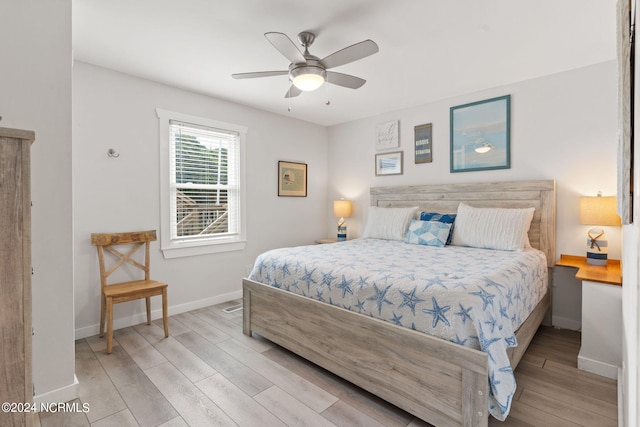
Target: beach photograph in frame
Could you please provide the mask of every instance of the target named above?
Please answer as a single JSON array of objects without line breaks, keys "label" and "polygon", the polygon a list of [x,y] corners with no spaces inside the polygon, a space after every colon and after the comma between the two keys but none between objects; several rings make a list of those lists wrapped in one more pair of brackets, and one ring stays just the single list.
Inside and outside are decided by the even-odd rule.
[{"label": "beach photograph in frame", "polygon": [[375,154],[375,164],[376,176],[387,175],[398,175],[403,173],[402,169],[403,151],[399,151],[395,152]]},{"label": "beach photograph in frame", "polygon": [[450,172],[461,172],[510,168],[510,95],[498,97],[453,107],[450,110]]}]

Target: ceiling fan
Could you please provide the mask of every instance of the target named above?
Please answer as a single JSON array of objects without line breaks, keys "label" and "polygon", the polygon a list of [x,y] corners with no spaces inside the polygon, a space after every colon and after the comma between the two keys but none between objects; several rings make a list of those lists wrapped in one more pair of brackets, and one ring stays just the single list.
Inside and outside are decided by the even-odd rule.
[{"label": "ceiling fan", "polygon": [[359,77],[327,70],[370,56],[379,51],[377,44],[371,40],[366,40],[352,45],[331,54],[321,59],[309,53],[308,49],[315,40],[316,35],[308,31],[304,31],[298,34],[298,40],[304,48],[304,54],[286,34],[277,32],[268,32],[264,34],[267,40],[284,56],[291,62],[288,70],[241,73],[232,74],[233,79],[241,79],[288,75],[292,83],[284,98],[290,98],[298,96],[304,91],[312,91],[320,87],[325,82],[352,89],[356,89],[362,86],[367,81]]}]

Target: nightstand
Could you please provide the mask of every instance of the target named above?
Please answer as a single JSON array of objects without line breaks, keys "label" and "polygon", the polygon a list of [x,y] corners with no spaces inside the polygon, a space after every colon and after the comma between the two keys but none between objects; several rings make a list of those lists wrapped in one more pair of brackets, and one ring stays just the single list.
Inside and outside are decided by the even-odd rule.
[{"label": "nightstand", "polygon": [[582,256],[561,255],[560,261],[555,262],[557,266],[573,267],[578,269],[575,278],[582,281],[582,328],[581,347],[578,357],[578,368],[587,371],[611,378],[617,379],[618,370],[621,365],[622,353],[622,282],[620,261],[610,259],[607,266],[594,266],[586,263],[586,258]]},{"label": "nightstand", "polygon": [[336,243],[337,241],[337,237],[333,237],[335,238],[328,238],[316,240],[315,241],[316,244],[323,244]]}]

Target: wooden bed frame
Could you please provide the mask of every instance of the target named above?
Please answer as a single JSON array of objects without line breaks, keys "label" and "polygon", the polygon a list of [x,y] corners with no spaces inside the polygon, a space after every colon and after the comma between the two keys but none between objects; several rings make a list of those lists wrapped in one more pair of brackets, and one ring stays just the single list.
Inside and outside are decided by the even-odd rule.
[{"label": "wooden bed frame", "polygon": [[[285,291],[243,278],[244,333],[250,336],[253,331],[428,422],[438,425],[488,426],[488,358],[486,353],[458,345],[432,336]],[[419,210],[447,213],[455,212],[460,201],[478,207],[536,207],[529,235],[531,245],[545,252],[549,269],[555,264],[555,180],[487,183],[453,184],[371,188],[371,205],[384,207],[419,206]],[[551,304],[551,272],[549,272],[549,291],[516,333],[519,346],[509,349],[509,357],[514,370]]]}]

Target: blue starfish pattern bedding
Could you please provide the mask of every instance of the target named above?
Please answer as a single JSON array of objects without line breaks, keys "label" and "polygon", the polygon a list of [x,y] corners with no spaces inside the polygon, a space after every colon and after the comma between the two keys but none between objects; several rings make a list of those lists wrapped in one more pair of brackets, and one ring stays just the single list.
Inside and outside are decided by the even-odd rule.
[{"label": "blue starfish pattern bedding", "polygon": [[257,259],[249,278],[262,283],[432,335],[464,346],[482,350],[488,354],[490,384],[489,411],[496,419],[503,420],[508,414],[516,386],[506,349],[517,345],[514,333],[546,293],[548,280],[546,259],[542,252],[534,249],[515,252],[452,246],[438,247],[408,244],[403,242],[375,239],[357,239],[333,244],[276,249],[261,254]]}]

